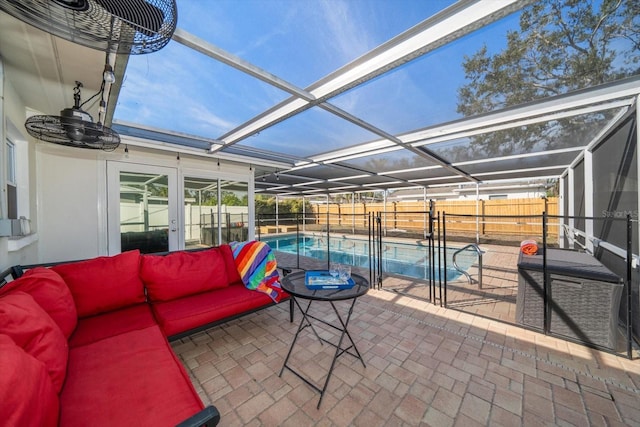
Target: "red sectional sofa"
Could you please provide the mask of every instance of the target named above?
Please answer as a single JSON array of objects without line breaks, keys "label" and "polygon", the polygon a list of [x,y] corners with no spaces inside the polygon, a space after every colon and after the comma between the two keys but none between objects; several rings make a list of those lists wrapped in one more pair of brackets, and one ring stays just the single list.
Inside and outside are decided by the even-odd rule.
[{"label": "red sectional sofa", "polygon": [[[168,340],[272,304],[271,298],[263,293],[246,289],[237,273],[230,246],[223,246],[195,252],[180,251],[162,255],[142,255],[136,250],[114,256],[28,269],[21,277],[0,286],[0,419],[8,426],[133,426],[216,425],[220,417],[214,406],[204,407],[184,368],[173,352]],[[20,268],[12,268],[12,273],[16,276]]]}]

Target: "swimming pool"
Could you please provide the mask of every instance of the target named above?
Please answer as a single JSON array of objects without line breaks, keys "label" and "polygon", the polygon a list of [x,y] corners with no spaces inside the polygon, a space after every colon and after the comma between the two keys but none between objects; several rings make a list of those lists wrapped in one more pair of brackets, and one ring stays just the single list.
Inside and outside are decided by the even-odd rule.
[{"label": "swimming pool", "polygon": [[[428,280],[431,274],[431,266],[428,255],[428,246],[415,243],[404,243],[394,241],[383,243],[381,256],[383,272],[406,276],[419,279]],[[300,255],[322,260],[327,260],[327,238],[319,236],[300,235],[298,240],[294,235],[263,237],[261,240],[267,243],[274,250],[292,254],[296,254],[298,249]],[[330,256],[331,261],[366,268],[370,267],[369,248],[369,241],[344,237],[333,237],[329,238]],[[454,280],[462,274],[453,268],[452,259],[453,252],[459,248],[448,247],[447,252],[447,281]],[[456,259],[459,266],[466,270],[476,261],[476,254],[465,251],[459,254]],[[436,247],[436,261],[434,281],[439,279],[439,272]]]}]

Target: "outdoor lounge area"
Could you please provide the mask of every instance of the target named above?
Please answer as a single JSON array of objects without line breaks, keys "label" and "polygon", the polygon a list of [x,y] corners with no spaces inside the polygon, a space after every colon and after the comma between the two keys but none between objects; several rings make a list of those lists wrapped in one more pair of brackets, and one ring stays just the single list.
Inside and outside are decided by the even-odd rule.
[{"label": "outdoor lounge area", "polygon": [[[417,284],[390,278],[381,291],[373,290],[357,301],[351,328],[366,364],[364,369],[357,359],[346,355],[340,358],[320,409],[316,409],[317,393],[292,374],[278,375],[297,324],[288,323],[288,313],[281,304],[173,343],[173,348],[189,368],[203,402],[215,402],[225,425],[329,425],[344,426],[431,425],[435,426],[516,425],[636,425],[640,420],[637,390],[640,372],[637,362],[496,321],[450,309],[443,309],[422,299],[396,293],[391,290]],[[305,338],[306,350],[295,354],[295,363],[318,382],[330,363],[332,351],[321,344],[309,333]],[[517,280],[515,276],[487,279],[487,286]],[[303,258],[303,266],[321,269],[323,264]],[[332,317],[328,306],[319,312],[320,316]],[[284,262],[293,262],[286,254],[279,254]]]},{"label": "outdoor lounge area", "polygon": [[[640,425],[640,199],[638,147],[640,124],[640,11],[636,1],[500,0],[218,0],[206,3],[184,0],[0,0],[0,272],[0,403],[0,417],[11,424],[62,427],[75,424],[216,426],[435,426]],[[264,249],[264,274],[249,274],[238,248],[253,246]],[[351,272],[336,289],[311,283],[309,277],[329,277],[331,271]],[[207,257],[221,250],[225,262]],[[29,277],[43,273],[45,285]]]}]

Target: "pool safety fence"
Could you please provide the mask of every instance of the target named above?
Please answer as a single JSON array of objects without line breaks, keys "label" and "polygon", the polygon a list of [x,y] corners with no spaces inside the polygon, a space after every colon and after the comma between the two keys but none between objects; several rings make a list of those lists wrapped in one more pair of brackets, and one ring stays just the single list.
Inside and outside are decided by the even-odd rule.
[{"label": "pool safety fence", "polygon": [[[634,345],[640,340],[640,309],[638,239],[638,220],[631,215],[595,217],[549,215],[484,215],[454,214],[429,210],[400,212],[372,212],[357,215],[324,213],[323,217],[298,214],[279,215],[260,215],[256,221],[258,240],[273,234],[285,234],[298,241],[306,235],[321,237],[326,244],[317,250],[328,268],[333,256],[332,250],[343,251],[348,244],[335,248],[332,239],[347,239],[364,244],[367,266],[360,266],[369,270],[369,284],[375,288],[382,288],[386,277],[402,276],[402,271],[392,271],[388,249],[394,241],[414,241],[424,250],[426,275],[423,280],[423,298],[434,304],[518,325],[602,350],[632,358]],[[584,286],[610,286],[597,281],[572,281],[550,272],[543,255],[540,274],[535,274],[540,284],[541,305],[527,310],[539,310],[542,327],[524,323],[517,318],[518,293],[523,294],[517,260],[512,256],[512,265],[494,261],[500,248],[509,248],[514,254],[520,240],[535,239],[540,245],[540,254],[545,254],[547,248],[558,248],[587,253],[620,278],[620,292],[586,292]],[[586,311],[589,304],[576,304],[577,297],[589,299],[589,295],[606,295],[610,300],[607,316],[598,318],[580,317],[575,310]],[[606,330],[608,341],[594,340],[594,331],[585,326],[587,321],[612,325]],[[471,260],[459,278],[451,255],[454,251]],[[514,278],[504,286],[491,285],[497,278],[509,275]],[[485,244],[494,248],[487,254],[483,249]],[[563,328],[557,327],[559,318],[564,318]],[[572,292],[576,292],[576,298],[567,297]],[[298,269],[300,255],[297,251],[296,256]],[[571,301],[571,307],[562,301]],[[619,331],[613,338],[613,330]]]}]

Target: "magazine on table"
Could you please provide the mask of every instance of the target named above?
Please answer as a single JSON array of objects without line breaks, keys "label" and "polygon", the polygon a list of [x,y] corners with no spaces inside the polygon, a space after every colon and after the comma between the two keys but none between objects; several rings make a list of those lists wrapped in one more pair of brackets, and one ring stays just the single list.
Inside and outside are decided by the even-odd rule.
[{"label": "magazine on table", "polygon": [[355,284],[354,280],[350,277],[346,278],[334,277],[328,271],[324,271],[307,271],[305,274],[305,285],[310,289],[348,289],[354,286]]}]

